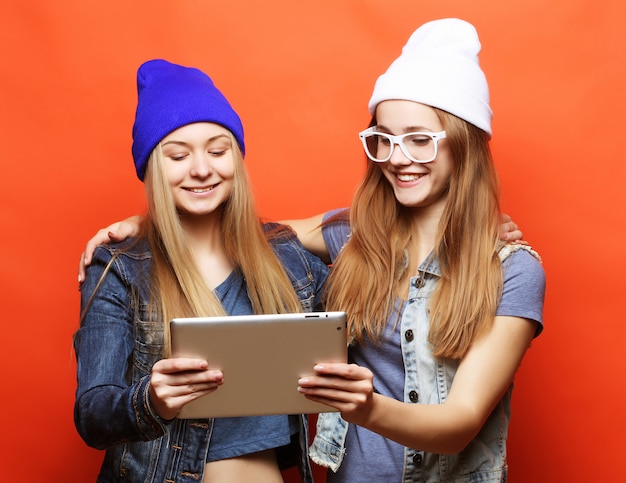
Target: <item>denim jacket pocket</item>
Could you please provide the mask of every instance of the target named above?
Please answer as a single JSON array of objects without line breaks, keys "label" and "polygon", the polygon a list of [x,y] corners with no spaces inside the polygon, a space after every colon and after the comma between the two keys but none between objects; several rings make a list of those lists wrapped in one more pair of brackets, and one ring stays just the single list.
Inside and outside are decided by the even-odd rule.
[{"label": "denim jacket pocket", "polygon": [[142,303],[138,311],[134,325],[135,337],[133,356],[133,371],[137,370],[139,373],[134,375],[135,381],[144,375],[150,374],[153,364],[164,357],[164,329],[163,322],[149,315],[147,309],[147,305]]}]

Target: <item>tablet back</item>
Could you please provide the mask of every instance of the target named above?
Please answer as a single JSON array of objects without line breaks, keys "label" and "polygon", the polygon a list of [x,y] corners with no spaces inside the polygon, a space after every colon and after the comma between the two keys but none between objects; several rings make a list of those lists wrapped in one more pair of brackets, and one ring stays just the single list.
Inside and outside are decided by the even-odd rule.
[{"label": "tablet back", "polygon": [[297,391],[298,379],[303,376],[313,374],[313,365],[322,362],[347,362],[346,314],[342,312],[316,312],[309,313],[188,318],[178,318],[170,322],[172,357],[198,357],[207,360],[209,368],[223,370],[225,382],[213,393],[187,404],[179,414],[178,418],[200,418],[280,414],[316,413],[334,411],[331,407],[310,401]]}]

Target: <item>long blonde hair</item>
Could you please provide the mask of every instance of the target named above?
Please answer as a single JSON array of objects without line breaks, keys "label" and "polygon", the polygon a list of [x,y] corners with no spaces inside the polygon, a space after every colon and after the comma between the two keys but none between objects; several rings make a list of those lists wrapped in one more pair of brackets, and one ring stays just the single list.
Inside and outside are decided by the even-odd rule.
[{"label": "long blonde hair", "polygon": [[[145,181],[148,204],[148,212],[142,228],[149,241],[152,253],[152,271],[150,281],[151,307],[163,321],[167,342],[169,321],[173,317],[212,316],[225,314],[218,297],[206,286],[186,239],[163,168],[163,156],[159,144],[152,153],[147,166]],[[269,244],[256,211],[250,181],[237,143],[231,134],[231,144],[235,161],[235,169],[233,189],[230,197],[222,207],[222,237],[227,253],[246,281],[247,291],[255,313],[270,313],[301,312],[301,304],[285,271]]]},{"label": "long blonde hair", "polygon": [[[455,166],[451,177],[446,205],[439,223],[434,252],[441,268],[441,277],[429,302],[430,327],[429,336],[435,357],[461,359],[474,341],[491,326],[502,289],[502,270],[497,254],[499,222],[499,185],[486,134],[474,126],[446,112],[435,109],[446,132],[446,138]],[[391,187],[377,163],[368,162],[365,176],[358,188],[350,209],[351,237],[334,263],[334,267],[328,280],[325,300],[327,310],[347,311],[350,333],[362,344],[365,335],[375,342],[380,340],[387,321],[399,296],[407,249],[417,235],[411,231],[411,209],[398,204]]]}]

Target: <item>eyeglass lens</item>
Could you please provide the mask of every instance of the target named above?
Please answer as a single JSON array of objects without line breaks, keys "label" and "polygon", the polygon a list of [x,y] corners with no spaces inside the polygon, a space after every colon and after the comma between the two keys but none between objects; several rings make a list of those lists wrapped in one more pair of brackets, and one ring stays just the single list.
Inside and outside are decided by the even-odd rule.
[{"label": "eyeglass lens", "polygon": [[[433,159],[435,155],[435,142],[431,137],[421,134],[410,134],[402,138],[402,144],[405,149],[405,153],[409,153],[409,157],[417,161],[424,161]],[[390,137],[384,133],[370,133],[366,139],[366,143],[369,154],[376,160],[384,161],[389,159],[394,148],[393,144]]]}]

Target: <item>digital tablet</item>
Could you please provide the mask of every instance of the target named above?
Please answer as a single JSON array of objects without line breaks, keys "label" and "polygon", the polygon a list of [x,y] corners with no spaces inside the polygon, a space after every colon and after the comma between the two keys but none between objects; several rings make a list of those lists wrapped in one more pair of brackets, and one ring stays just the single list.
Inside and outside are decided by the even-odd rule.
[{"label": "digital tablet", "polygon": [[184,318],[177,318],[170,321],[170,330],[172,357],[196,357],[205,359],[211,368],[223,371],[224,383],[215,391],[184,406],[178,418],[201,418],[330,412],[336,409],[307,399],[297,391],[299,377],[313,374],[314,364],[325,362],[347,362],[347,346],[346,315],[342,312],[314,312],[310,313]]}]

